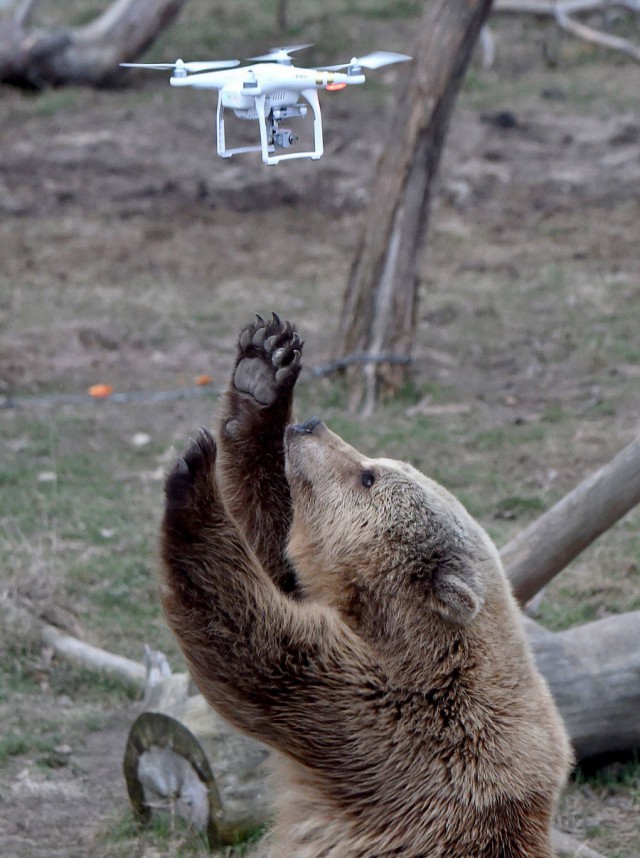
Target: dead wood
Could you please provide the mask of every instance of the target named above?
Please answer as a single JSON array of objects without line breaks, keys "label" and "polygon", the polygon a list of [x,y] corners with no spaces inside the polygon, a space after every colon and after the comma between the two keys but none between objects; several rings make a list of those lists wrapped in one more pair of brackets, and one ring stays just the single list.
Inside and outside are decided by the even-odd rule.
[{"label": "dead wood", "polygon": [[[150,679],[145,693],[146,709],[132,726],[127,744],[124,767],[132,805],[143,820],[162,813],[176,813],[207,834],[212,845],[229,842],[267,822],[269,813],[266,767],[269,750],[233,729],[210,708],[200,694],[192,694],[187,674],[168,675],[160,667]],[[537,664],[548,683],[565,722],[578,759],[640,747],[640,681],[640,611],[605,619],[559,633],[548,632],[529,619],[524,624]],[[601,856],[558,831],[553,840],[560,856]]]},{"label": "dead wood", "polygon": [[640,63],[640,47],[627,39],[621,38],[596,29],[578,21],[562,11],[560,3],[554,15],[558,26],[586,42],[622,53]]},{"label": "dead wood", "polygon": [[617,7],[636,13],[640,12],[640,2],[636,0],[561,0],[554,2],[547,0],[496,0],[494,8],[495,13],[512,14],[526,14],[541,17],[554,17],[559,27],[587,42],[625,54],[640,63],[640,47],[629,40],[606,33],[576,20],[575,15],[597,12],[605,12]]},{"label": "dead wood", "polygon": [[139,693],[144,689],[146,677],[146,671],[144,666],[138,662],[109,652],[105,650],[82,641],[47,623],[41,623],[40,628],[41,639],[44,646],[52,648],[55,654],[59,657],[78,667],[92,672],[116,682],[121,685],[132,693]]},{"label": "dead wood", "polygon": [[564,721],[578,760],[603,754],[633,751],[640,746],[640,610],[603,619],[556,633],[550,632],[529,619],[525,619],[527,633],[537,665],[547,682]]},{"label": "dead wood", "polygon": [[[582,758],[609,752],[626,751],[640,747],[640,721],[637,717],[640,706],[640,615],[638,611],[607,618],[557,633],[549,632],[531,620],[525,620],[527,632],[539,668],[547,680],[565,722],[578,757]],[[204,703],[194,704],[187,674],[169,674],[168,669],[150,668],[147,654],[147,669],[139,663],[85,643],[47,624],[41,626],[42,641],[59,656],[82,668],[107,677],[138,693],[145,689],[145,709],[163,714],[180,721],[199,722],[206,708]],[[148,679],[150,673],[157,677],[152,684]],[[186,699],[193,701],[187,706]]]},{"label": "dead wood", "polygon": [[[268,816],[268,790],[265,768],[268,750],[237,732],[210,709],[200,694],[196,694],[187,673],[171,674],[163,654],[146,651],[146,666],[84,643],[47,624],[41,626],[42,642],[71,663],[122,683],[129,689],[145,692],[145,708],[130,730],[125,757],[125,773],[132,804],[140,818],[147,819],[156,814],[177,813],[207,833],[212,844],[227,843],[261,825]],[[631,612],[556,633],[549,632],[530,620],[524,622],[537,665],[546,679],[562,715],[578,759],[606,753],[628,751],[640,747],[640,681],[640,612]],[[583,847],[572,854],[591,855]]]},{"label": "dead wood", "polygon": [[[132,725],[125,752],[124,769],[131,802],[138,816],[146,821],[160,814],[176,814],[206,834],[212,847],[231,842],[268,822],[270,812],[266,766],[270,751],[232,728],[211,709],[200,694],[190,694],[187,674],[158,677],[156,684],[146,692],[150,707]],[[640,689],[636,680],[640,669],[640,612],[609,619],[558,634],[550,633],[528,620],[527,631],[538,665],[546,676],[561,711],[579,757],[626,747],[636,747],[640,742],[640,726],[636,717],[640,704]],[[553,843],[558,857],[603,858],[599,854],[563,832],[553,831]]]},{"label": "dead wood", "polygon": [[621,451],[612,461],[586,479],[547,512],[501,549],[501,557],[517,598],[523,605],[564,568],[586,547],[640,502],[640,437]]},{"label": "dead wood", "polygon": [[638,12],[640,11],[640,3],[635,0],[558,0],[510,0],[495,0],[493,10],[495,14],[501,13],[514,14],[528,14],[541,17],[554,16],[558,6],[564,14],[571,15],[609,10],[616,7]]},{"label": "dead wood", "polygon": [[130,799],[137,816],[145,822],[158,815],[179,816],[207,835],[211,847],[236,843],[264,824],[269,814],[266,760],[270,752],[262,745],[238,732],[212,710],[200,694],[192,693],[188,674],[166,675],[166,671],[153,666],[149,659],[163,658],[161,654],[147,652],[148,679],[145,694],[145,709],[133,724],[127,742],[123,766]]},{"label": "dead wood", "polygon": [[35,1],[21,3],[16,10],[4,13],[0,19],[0,80],[18,85],[39,88],[69,84],[100,86],[112,83],[120,73],[119,63],[135,60],[155,39],[159,33],[179,12],[186,0],[114,0],[106,10],[87,25],[78,27],[62,27],[49,31],[31,26]]}]

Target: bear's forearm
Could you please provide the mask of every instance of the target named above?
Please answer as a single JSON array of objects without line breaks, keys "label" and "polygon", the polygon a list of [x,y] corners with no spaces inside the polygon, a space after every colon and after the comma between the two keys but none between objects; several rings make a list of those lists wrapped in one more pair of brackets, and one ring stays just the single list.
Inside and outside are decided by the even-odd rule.
[{"label": "bear's forearm", "polygon": [[284,430],[291,418],[291,406],[260,408],[233,389],[225,395],[220,421],[220,445],[218,470],[227,508],[242,530],[264,569],[278,587],[287,592],[292,589],[292,571],[284,553],[292,516],[290,492],[285,475],[283,442]]},{"label": "bear's forearm", "polygon": [[245,328],[240,335],[236,362],[228,389],[222,401],[219,417],[219,454],[218,473],[227,507],[237,522],[266,572],[281,590],[291,592],[295,585],[293,571],[285,556],[285,547],[292,516],[291,498],[285,474],[284,455],[284,429],[292,419],[293,390],[300,371],[300,358],[302,345],[294,328],[289,322],[282,322],[275,314],[271,321],[265,322],[261,319]]},{"label": "bear's forearm", "polygon": [[226,559],[217,556],[204,565],[180,552],[181,561],[165,553],[165,580],[163,603],[166,615],[186,657],[191,674],[206,700],[236,727],[300,760],[315,759],[319,768],[328,763],[326,747],[349,745],[349,704],[361,677],[357,658],[349,659],[350,647],[345,645],[330,619],[286,598],[242,551],[243,541],[225,527],[215,533]]},{"label": "bear's forearm", "polygon": [[[267,741],[274,738],[263,734],[268,725],[267,704],[263,689],[270,681],[268,670],[261,657],[261,651],[266,649],[266,641],[261,640],[260,626],[264,619],[258,613],[257,599],[264,599],[266,604],[273,595],[282,597],[268,579],[260,580],[248,570],[241,567],[230,570],[226,565],[215,567],[215,560],[205,569],[187,561],[178,568],[174,564],[166,570],[163,592],[163,605],[167,619],[183,651],[193,677],[207,701],[240,728],[247,730]],[[269,624],[276,622],[275,612],[269,612]]]}]

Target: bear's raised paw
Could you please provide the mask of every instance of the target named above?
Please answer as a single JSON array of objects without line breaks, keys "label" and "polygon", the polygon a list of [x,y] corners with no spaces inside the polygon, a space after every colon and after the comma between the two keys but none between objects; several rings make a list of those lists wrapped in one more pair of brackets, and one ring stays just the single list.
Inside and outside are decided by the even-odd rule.
[{"label": "bear's raised paw", "polygon": [[258,314],[256,322],[246,327],[240,334],[238,362],[234,374],[234,386],[238,392],[249,395],[261,406],[271,406],[281,394],[289,394],[295,384],[301,368],[301,353],[303,345],[293,325],[288,321],[282,322],[274,311],[271,320],[266,322]]},{"label": "bear's raised paw", "polygon": [[204,496],[211,493],[215,485],[215,477],[216,443],[211,433],[204,427],[199,433],[197,439],[192,439],[188,448],[183,457],[179,458],[166,480],[165,489],[167,512],[174,512],[190,510],[197,507]]}]

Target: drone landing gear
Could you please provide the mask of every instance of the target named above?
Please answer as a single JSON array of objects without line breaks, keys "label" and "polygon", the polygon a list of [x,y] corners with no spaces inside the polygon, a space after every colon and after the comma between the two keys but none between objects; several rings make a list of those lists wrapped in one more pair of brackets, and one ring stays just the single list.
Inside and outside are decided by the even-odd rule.
[{"label": "drone landing gear", "polygon": [[298,138],[290,129],[280,128],[280,122],[287,119],[307,116],[307,105],[301,104],[272,108],[267,111],[265,95],[255,96],[256,117],[259,124],[261,142],[259,146],[238,147],[227,149],[225,142],[224,108],[221,97],[218,98],[217,115],[217,152],[222,158],[230,158],[233,154],[261,151],[263,162],[268,165],[275,165],[284,160],[303,158],[319,159],[323,153],[323,145],[322,122],[318,94],[315,89],[303,90],[302,94],[312,108],[314,131],[314,150],[299,152],[288,152],[284,154],[272,155],[273,152],[290,148],[297,142]]}]

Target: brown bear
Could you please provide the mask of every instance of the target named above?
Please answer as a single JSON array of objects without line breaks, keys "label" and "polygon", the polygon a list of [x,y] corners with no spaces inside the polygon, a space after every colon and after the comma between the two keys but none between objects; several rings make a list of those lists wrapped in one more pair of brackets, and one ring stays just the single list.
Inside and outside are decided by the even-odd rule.
[{"label": "brown bear", "polygon": [[276,858],[551,858],[550,829],[554,804],[570,763],[569,743],[551,696],[531,657],[515,603],[494,545],[484,531],[449,492],[405,463],[363,456],[314,418],[302,424],[291,423],[292,392],[300,369],[301,342],[292,326],[275,316],[267,324],[260,318],[241,333],[235,370],[221,410],[217,441],[204,429],[167,479],[163,542],[163,604],[198,686],[211,705],[238,728],[279,751],[278,794],[269,854]]}]

